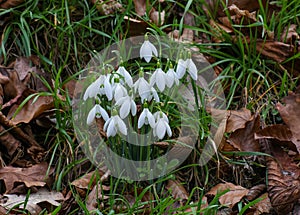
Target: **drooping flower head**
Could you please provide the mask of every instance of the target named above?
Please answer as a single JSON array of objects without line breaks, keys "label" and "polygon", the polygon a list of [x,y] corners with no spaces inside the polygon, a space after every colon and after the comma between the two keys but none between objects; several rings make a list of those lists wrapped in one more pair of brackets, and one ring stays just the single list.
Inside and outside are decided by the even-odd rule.
[{"label": "drooping flower head", "polygon": [[152,88],[155,84],[157,86],[160,92],[162,92],[165,88],[167,80],[166,80],[167,78],[166,73],[161,69],[160,64],[161,63],[157,62],[157,68],[150,78],[150,85]]},{"label": "drooping flower head", "polygon": [[113,109],[112,112],[112,116],[105,122],[104,127],[104,131],[106,131],[108,137],[112,136],[112,137],[116,135],[118,132],[124,135],[127,135],[127,129],[126,125],[122,119],[117,115],[118,113],[116,109]]},{"label": "drooping flower head", "polygon": [[102,117],[106,122],[109,118],[109,116],[105,109],[103,108],[98,104],[96,104],[89,112],[87,118],[87,124],[90,125],[91,125],[95,117],[97,118],[101,118]]},{"label": "drooping flower head", "polygon": [[155,119],[154,117],[148,108],[148,106],[145,102],[144,107],[144,108],[138,120],[138,126],[139,130],[143,125],[150,125],[153,129],[155,125]]},{"label": "drooping flower head", "polygon": [[148,39],[148,37],[146,33],[144,43],[142,45],[140,49],[140,56],[141,60],[143,57],[147,63],[149,63],[153,55],[157,57],[158,55],[157,49],[156,48]]},{"label": "drooping flower head", "polygon": [[142,102],[144,102],[144,100],[149,98],[150,95],[151,97],[151,87],[149,83],[145,80],[144,75],[143,69],[141,66],[139,73],[139,77],[137,81],[133,84],[133,86],[135,93],[138,93],[141,98]]},{"label": "drooping flower head", "polygon": [[170,138],[172,136],[172,132],[171,129],[169,125],[169,121],[166,115],[161,111],[155,113],[155,118],[157,119],[155,125],[155,127],[153,129],[153,135],[158,137],[160,140],[164,138],[166,134],[167,133]]},{"label": "drooping flower head", "polygon": [[166,74],[166,84],[170,89],[174,84],[175,83],[178,87],[179,83],[179,79],[176,72],[174,70],[172,63],[170,62],[169,64],[169,68]]}]

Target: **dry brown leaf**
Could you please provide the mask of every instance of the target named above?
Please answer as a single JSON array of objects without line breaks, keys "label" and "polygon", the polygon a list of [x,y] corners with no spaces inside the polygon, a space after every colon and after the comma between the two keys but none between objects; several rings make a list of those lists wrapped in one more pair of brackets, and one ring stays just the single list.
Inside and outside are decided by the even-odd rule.
[{"label": "dry brown leaf", "polygon": [[281,41],[282,42],[290,44],[294,44],[294,40],[295,41],[299,39],[299,34],[297,32],[297,25],[293,24],[291,24],[291,25],[285,28],[282,34],[280,39]]},{"label": "dry brown leaf", "polygon": [[165,12],[164,10],[160,12],[155,10],[154,8],[150,13],[150,18],[155,25],[160,26],[164,24],[165,18]]},{"label": "dry brown leaf", "polygon": [[134,1],[135,8],[135,12],[140,16],[141,16],[145,15],[146,11],[146,0],[134,0],[133,3]]},{"label": "dry brown leaf", "polygon": [[[37,99],[34,97],[29,100],[21,109],[14,118],[11,119],[12,122],[16,124],[23,123],[28,123],[32,120],[40,116],[46,112],[54,108],[53,97],[51,96],[39,96]],[[8,114],[9,119],[10,118],[14,116],[16,109],[20,106],[18,105],[14,105],[10,110]]]},{"label": "dry brown leaf", "polygon": [[291,139],[292,141],[295,145],[299,153],[300,153],[300,122],[299,124],[300,118],[300,87],[298,87],[295,93],[293,92],[289,92],[289,95],[285,97],[282,99],[285,104],[285,105],[280,104],[282,103],[277,103],[276,107],[278,110],[283,120],[286,124],[293,135]]},{"label": "dry brown leaf", "polygon": [[247,195],[246,194],[246,199],[250,201],[254,200],[255,199],[260,195],[266,190],[266,185],[264,184],[259,184],[261,185],[257,185],[249,189],[249,191]]},{"label": "dry brown leaf", "polygon": [[5,148],[6,149],[9,156],[12,156],[21,145],[20,141],[14,138],[14,137],[10,132],[6,131],[4,127],[1,124],[0,126],[0,134],[1,132],[0,138],[0,142],[1,146]]},{"label": "dry brown leaf", "polygon": [[248,122],[254,119],[253,118],[251,114],[251,111],[245,108],[236,111],[234,110],[229,111],[229,116],[227,121],[226,132],[233,132],[239,129],[245,128],[247,122]]},{"label": "dry brown leaf", "polygon": [[19,5],[23,3],[25,1],[23,0],[0,0],[0,8],[7,9],[18,6]]},{"label": "dry brown leaf", "polygon": [[[223,4],[221,2],[222,1],[216,0],[206,0],[207,5],[203,5],[205,12],[206,10],[207,15],[208,13],[213,14],[214,11],[217,11],[217,16],[221,16],[222,17],[227,15],[224,12],[224,8],[222,4],[227,5],[227,7],[228,7],[234,4],[238,8],[242,10],[247,10],[250,12],[254,11],[258,9],[259,9],[259,4],[258,0],[223,0]],[[262,4],[265,5],[266,5],[268,1],[266,0],[262,0]]]},{"label": "dry brown leaf", "polygon": [[[44,162],[39,164],[38,164],[31,166],[33,167],[25,168],[20,168],[9,166],[0,169],[0,179],[4,181],[6,189],[5,193],[12,193],[12,190],[15,188],[16,184],[14,183],[24,183],[28,189],[29,188],[35,186],[45,186],[48,179],[48,177],[46,177],[46,173],[48,169],[48,164]],[[53,173],[52,172],[51,170],[49,174]]]},{"label": "dry brown leaf", "polygon": [[[284,61],[295,54],[295,49],[293,45],[286,44],[284,43],[271,40],[264,41],[259,39],[257,40],[256,41],[256,50],[263,55],[268,58],[280,63]],[[249,40],[248,42],[250,43],[254,42]]]},{"label": "dry brown leaf", "polygon": [[226,205],[231,208],[233,207],[239,202],[247,195],[249,191],[245,188],[241,186],[226,182],[227,183],[222,183],[218,184],[212,188],[209,192],[206,193],[206,197],[207,195],[211,195],[215,196],[216,194],[226,190],[229,189],[229,191],[223,195],[221,197],[220,195],[219,201],[222,205]]},{"label": "dry brown leaf", "polygon": [[272,209],[272,206],[270,200],[268,196],[268,193],[265,193],[260,196],[257,198],[261,198],[264,199],[260,201],[253,206],[255,209],[254,213],[253,214],[253,215],[257,215],[266,214],[270,213]]},{"label": "dry brown leaf", "polygon": [[188,199],[189,195],[184,187],[179,181],[175,180],[168,180],[168,182],[166,186],[166,190],[167,188],[171,193],[174,199],[176,199],[180,201],[180,203],[184,204]]},{"label": "dry brown leaf", "polygon": [[111,0],[104,0],[106,1],[100,0],[91,0],[92,3],[96,5],[96,7],[98,10],[102,15],[106,15],[115,14],[116,12],[120,12],[124,11],[123,5],[118,2],[119,1]]},{"label": "dry brown leaf", "polygon": [[[290,149],[294,151],[297,151],[297,149],[294,143],[290,142],[293,141],[293,137],[292,133],[286,125],[275,124],[277,125],[272,125],[264,128],[256,133],[255,134],[255,139],[276,139],[280,141],[279,144],[282,146],[288,147]],[[300,153],[299,150],[298,153]]]},{"label": "dry brown leaf", "polygon": [[24,209],[24,202],[27,201],[25,209],[29,211],[31,215],[39,215],[43,208],[37,204],[42,203],[46,203],[44,202],[51,204],[52,208],[54,206],[59,207],[60,203],[56,201],[60,201],[64,200],[64,196],[60,192],[52,191],[50,192],[45,189],[40,189],[38,192],[30,194],[29,197],[25,195],[5,194],[4,197],[8,198],[6,202],[4,203],[0,203],[0,205],[8,209],[14,208],[18,205],[20,205],[16,208],[23,209]]},{"label": "dry brown leaf", "polygon": [[279,214],[287,214],[292,211],[295,206],[300,204],[299,202],[300,196],[300,182],[299,178],[300,174],[300,169],[297,165],[283,150],[277,143],[276,140],[270,140],[266,139],[261,141],[262,146],[265,153],[271,154],[275,158],[266,157],[268,170],[268,191],[270,200],[273,207]]},{"label": "dry brown leaf", "polygon": [[94,210],[98,208],[98,200],[104,200],[109,198],[109,196],[103,194],[103,191],[108,190],[111,188],[107,186],[106,186],[101,183],[97,183],[93,188],[91,192],[89,194],[86,203],[87,208],[89,211]]},{"label": "dry brown leaf", "polygon": [[253,117],[251,121],[246,122],[246,124],[244,128],[237,129],[235,132],[231,133],[230,137],[227,141],[236,148],[241,151],[254,151],[259,152],[260,150],[260,146],[257,139],[256,141],[255,138],[254,134],[259,130],[260,126],[260,118],[258,114],[257,116]]}]

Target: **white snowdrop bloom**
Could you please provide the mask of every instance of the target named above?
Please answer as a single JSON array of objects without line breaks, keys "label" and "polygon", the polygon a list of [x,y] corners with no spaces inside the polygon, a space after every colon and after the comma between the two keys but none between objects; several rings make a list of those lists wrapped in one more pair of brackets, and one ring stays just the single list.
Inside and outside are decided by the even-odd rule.
[{"label": "white snowdrop bloom", "polygon": [[88,99],[89,98],[94,98],[98,95],[96,94],[101,94],[100,92],[100,88],[103,83],[104,85],[104,79],[105,81],[106,77],[105,75],[100,75],[99,78],[90,85],[88,87],[85,92],[85,93],[83,97],[84,101]]},{"label": "white snowdrop bloom", "polygon": [[174,83],[178,86],[179,84],[179,80],[176,73],[173,68],[169,68],[169,69],[166,74],[166,85],[170,88],[172,87]]},{"label": "white snowdrop bloom", "polygon": [[110,77],[111,76],[107,75],[102,86],[101,85],[102,90],[101,93],[102,95],[106,95],[106,96],[109,101],[111,101],[113,97],[113,88],[110,82]]},{"label": "white snowdrop bloom", "polygon": [[152,114],[149,110],[148,108],[144,108],[138,120],[138,126],[139,130],[143,125],[147,125],[149,124],[153,129],[155,125],[155,120],[153,115]]},{"label": "white snowdrop bloom", "polygon": [[120,66],[116,72],[121,75],[124,79],[125,83],[130,87],[132,87],[133,83],[132,77],[131,76],[127,70],[122,66]]},{"label": "white snowdrop bloom", "polygon": [[164,119],[163,115],[161,114],[162,112],[159,115],[159,117],[156,123],[154,128],[153,129],[153,135],[158,137],[160,140],[164,138],[166,134],[166,131],[169,137],[173,136],[172,135],[172,132],[168,122]]},{"label": "white snowdrop bloom", "polygon": [[151,92],[151,87],[149,83],[143,78],[145,77],[139,77],[139,79],[134,83],[133,88],[134,86],[134,90],[137,94],[138,93],[141,98],[142,102],[150,96]]},{"label": "white snowdrop bloom", "polygon": [[158,111],[153,114],[153,115],[156,121],[157,121],[161,118],[163,118],[168,124],[169,122],[168,117],[167,116],[164,112],[160,111]]},{"label": "white snowdrop bloom", "polygon": [[150,93],[147,98],[147,101],[151,101],[152,99],[153,97],[156,102],[160,102],[160,100],[157,92],[154,87],[151,87],[150,89]]},{"label": "white snowdrop bloom", "polygon": [[117,101],[121,98],[128,95],[126,88],[120,83],[118,83],[118,80],[115,84],[114,88],[113,89],[114,99]]},{"label": "white snowdrop bloom", "polygon": [[185,75],[187,68],[187,62],[185,60],[181,59],[179,59],[177,64],[176,71],[176,72],[178,79],[180,79]]},{"label": "white snowdrop bloom", "polygon": [[188,73],[189,73],[193,80],[197,80],[198,74],[197,75],[198,71],[197,68],[195,64],[191,58],[188,58],[186,61],[187,69]]},{"label": "white snowdrop bloom", "polygon": [[91,125],[95,117],[98,118],[102,117],[106,122],[109,118],[108,114],[104,108],[103,108],[98,104],[96,104],[90,111],[88,114],[87,119],[87,124],[90,125]]},{"label": "white snowdrop bloom", "polygon": [[117,115],[115,110],[112,111],[114,112],[112,116],[112,117],[107,120],[104,125],[104,131],[106,131],[107,135],[107,137],[114,136],[119,132],[124,135],[127,135],[127,129],[126,125],[122,119]]},{"label": "white snowdrop bloom", "polygon": [[143,57],[147,63],[149,63],[152,57],[152,54],[156,56],[157,58],[158,54],[156,47],[148,40],[147,34],[145,37],[145,40],[140,49],[140,56],[141,60]]},{"label": "white snowdrop bloom", "polygon": [[166,74],[161,68],[157,68],[153,74],[152,75],[150,79],[150,84],[152,88],[155,84],[157,86],[161,93],[165,88],[166,84],[167,80],[166,81],[167,77]]},{"label": "white snowdrop bloom", "polygon": [[131,110],[131,114],[134,116],[136,115],[137,109],[136,104],[132,96],[127,95],[117,100],[116,105],[121,107],[120,108],[119,113],[121,118],[123,119],[128,116],[128,115]]}]

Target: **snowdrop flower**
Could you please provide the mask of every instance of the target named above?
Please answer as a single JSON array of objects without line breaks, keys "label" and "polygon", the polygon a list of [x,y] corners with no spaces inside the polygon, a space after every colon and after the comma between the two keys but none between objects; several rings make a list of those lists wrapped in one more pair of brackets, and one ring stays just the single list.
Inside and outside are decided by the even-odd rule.
[{"label": "snowdrop flower", "polygon": [[126,88],[120,83],[119,84],[119,79],[115,79],[115,85],[113,89],[114,99],[117,101],[121,98],[128,95]]},{"label": "snowdrop flower", "polygon": [[104,131],[106,131],[107,135],[107,137],[114,136],[119,132],[124,135],[127,135],[127,129],[126,125],[122,119],[117,115],[117,111],[114,109],[112,112],[112,117],[107,120],[104,125]]},{"label": "snowdrop flower", "polygon": [[168,117],[167,116],[164,112],[160,111],[158,111],[153,114],[153,115],[156,121],[157,121],[161,118],[163,118],[168,124],[169,122]]},{"label": "snowdrop flower", "polygon": [[174,83],[178,86],[179,84],[179,80],[177,76],[177,74],[174,70],[172,63],[170,63],[170,67],[166,74],[166,85],[170,88],[172,87]]},{"label": "snowdrop flower", "polygon": [[138,120],[138,126],[139,130],[143,125],[147,125],[149,124],[153,129],[155,125],[155,121],[154,117],[147,107],[145,107],[140,116]]},{"label": "snowdrop flower", "polygon": [[187,66],[187,70],[192,79],[196,81],[198,76],[197,72],[198,72],[197,68],[195,64],[191,58],[190,56],[186,61]]},{"label": "snowdrop flower", "polygon": [[148,40],[148,36],[146,35],[145,35],[145,39],[143,44],[142,45],[140,49],[140,56],[141,60],[143,57],[147,63],[149,63],[152,57],[152,54],[154,54],[157,58],[158,54],[156,47]]},{"label": "snowdrop flower", "polygon": [[152,88],[155,84],[157,86],[161,93],[165,88],[165,86],[167,81],[166,78],[167,80],[166,72],[165,74],[161,68],[157,68],[153,74],[152,75],[150,79],[150,84]]},{"label": "snowdrop flower", "polygon": [[154,128],[153,129],[153,135],[158,137],[160,140],[163,139],[167,131],[168,136],[170,137],[172,136],[172,132],[168,122],[169,122],[167,118],[164,118],[168,116],[164,115],[163,116],[163,112],[160,112],[158,115],[158,119],[156,123]]},{"label": "snowdrop flower", "polygon": [[106,122],[109,118],[108,114],[105,109],[104,109],[98,104],[96,104],[90,111],[88,114],[87,119],[87,124],[90,125],[91,125],[95,117],[98,118],[102,117]]},{"label": "snowdrop flower", "polygon": [[153,97],[156,102],[160,102],[160,100],[156,90],[155,91],[154,87],[151,87],[149,97],[148,95],[147,101],[151,101],[151,100]]},{"label": "snowdrop flower", "polygon": [[130,87],[132,87],[133,83],[132,77],[131,76],[127,70],[122,66],[120,66],[116,72],[121,75],[124,79],[126,84]]},{"label": "snowdrop flower", "polygon": [[177,64],[176,71],[176,72],[178,79],[180,79],[185,75],[187,68],[187,62],[185,60],[181,59],[179,59]]},{"label": "snowdrop flower", "polygon": [[85,101],[89,98],[94,98],[98,95],[96,94],[102,94],[100,93],[100,89],[101,85],[103,85],[106,78],[106,76],[104,75],[100,75],[100,77],[89,86],[88,87],[85,92],[84,97],[83,95],[83,100]]},{"label": "snowdrop flower", "polygon": [[151,87],[150,85],[144,78],[143,68],[140,68],[139,77],[139,78],[133,85],[134,91],[138,93],[141,98],[142,102],[146,99],[151,95]]},{"label": "snowdrop flower", "polygon": [[128,116],[128,115],[131,110],[131,114],[134,116],[136,115],[137,109],[136,104],[132,96],[127,95],[117,100],[116,105],[121,107],[120,108],[119,113],[121,118],[123,119]]}]

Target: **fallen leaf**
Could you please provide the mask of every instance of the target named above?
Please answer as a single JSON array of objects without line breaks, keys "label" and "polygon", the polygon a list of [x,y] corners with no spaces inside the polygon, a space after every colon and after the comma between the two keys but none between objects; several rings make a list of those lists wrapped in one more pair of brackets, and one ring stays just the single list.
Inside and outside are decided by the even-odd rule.
[{"label": "fallen leaf", "polygon": [[166,187],[171,193],[174,199],[178,200],[181,204],[184,204],[188,199],[189,195],[184,187],[180,182],[176,180],[172,180],[170,179],[167,184]]},{"label": "fallen leaf", "polygon": [[[4,203],[0,203],[2,206],[8,209],[15,208],[18,204],[17,208],[22,209],[25,209],[29,211],[31,215],[38,215],[42,211],[42,207],[41,207],[37,204],[45,202],[49,203],[53,206],[59,207],[60,203],[56,201],[60,201],[64,200],[64,196],[60,192],[52,191],[50,192],[45,189],[40,189],[38,192],[30,194],[29,197],[25,195],[5,194],[4,197],[8,198],[6,202]],[[26,207],[24,208],[24,202],[27,201],[26,203]]]},{"label": "fallen leaf", "polygon": [[231,208],[232,208],[239,202],[247,195],[249,191],[245,188],[241,186],[226,182],[227,183],[222,183],[218,184],[212,188],[211,189],[211,190],[204,195],[208,196],[206,195],[212,195],[214,196],[221,192],[226,190],[229,189],[229,191],[223,195],[221,197],[220,195],[219,201],[222,205],[226,205]]},{"label": "fallen leaf", "polygon": [[240,110],[232,110],[227,112],[229,112],[229,116],[227,122],[226,128],[226,132],[233,132],[239,129],[245,128],[247,122],[248,122],[254,119],[253,118],[251,114],[251,111],[245,108],[244,108]]},{"label": "fallen leaf", "polygon": [[[44,162],[39,164],[38,164],[31,166],[33,167],[25,168],[20,168],[9,166],[0,169],[0,179],[4,181],[6,189],[5,194],[11,193],[11,192],[15,187],[17,182],[18,183],[24,183],[27,188],[29,188],[35,186],[41,187],[45,186],[48,178],[46,175],[46,173],[48,169],[48,164]],[[52,170],[51,170],[49,174],[50,174],[54,171]]]},{"label": "fallen leaf", "polygon": [[155,25],[160,26],[164,24],[165,18],[165,12],[164,10],[160,12],[155,10],[154,8],[150,13],[150,18],[153,22]]},{"label": "fallen leaf", "polygon": [[120,12],[124,11],[123,5],[118,2],[119,1],[111,0],[105,0],[107,1],[99,0],[91,0],[92,3],[96,5],[96,7],[101,14],[104,15],[109,15],[117,13],[115,12]]},{"label": "fallen leaf", "polygon": [[280,115],[285,123],[288,127],[292,134],[292,136],[291,140],[295,145],[299,153],[300,153],[300,126],[299,122],[300,120],[300,87],[298,87],[295,93],[293,92],[289,92],[289,95],[283,98],[282,101],[286,104],[284,105],[280,104],[282,103],[277,103],[276,106],[277,110],[279,111]]},{"label": "fallen leaf", "polygon": [[14,138],[14,136],[1,125],[0,126],[0,134],[1,132],[0,139],[0,143],[2,147],[4,147],[7,151],[9,156],[11,156],[15,153],[17,149],[20,149],[21,145],[20,141]]},{"label": "fallen leaf", "polygon": [[248,194],[246,195],[246,199],[249,201],[251,201],[255,199],[260,195],[266,190],[266,185],[264,184],[261,184],[257,185],[253,187],[250,188]]},{"label": "fallen leaf", "polygon": [[236,148],[241,151],[248,151],[259,152],[260,150],[260,146],[254,135],[259,130],[260,126],[260,118],[258,114],[252,118],[251,121],[246,122],[245,126],[246,127],[235,130],[235,132],[231,133],[230,137],[227,141]]},{"label": "fallen leaf", "polygon": [[[295,54],[295,49],[293,45],[286,44],[281,42],[270,40],[264,41],[260,39],[257,39],[256,42],[256,49],[258,53],[260,53],[266,57],[275,61],[279,63],[281,63],[287,59]],[[252,43],[254,41],[249,40],[248,43]]]},{"label": "fallen leaf", "polygon": [[271,212],[272,208],[272,206],[270,200],[268,196],[268,193],[265,193],[260,196],[257,198],[262,198],[262,200],[257,203],[252,207],[256,209],[255,210],[253,214],[254,215],[269,214]]},{"label": "fallen leaf", "polygon": [[135,7],[135,12],[140,16],[141,16],[145,15],[146,11],[146,0],[133,0]]},{"label": "fallen leaf", "polygon": [[270,200],[273,207],[279,214],[287,214],[293,211],[293,208],[297,205],[299,205],[298,201],[300,198],[300,182],[299,178],[300,174],[300,169],[296,163],[284,152],[282,148],[278,145],[276,140],[271,140],[265,139],[260,141],[264,152],[269,154],[274,157],[266,157],[267,164],[268,170],[268,191]]},{"label": "fallen leaf", "polygon": [[19,5],[23,3],[25,1],[23,0],[1,0],[0,3],[0,8],[7,9],[18,6]]},{"label": "fallen leaf", "polygon": [[[16,124],[23,123],[28,123],[32,120],[40,116],[46,112],[54,108],[53,97],[51,96],[38,96],[38,98],[34,97],[29,100],[20,110],[15,117],[11,119],[12,122]],[[16,111],[19,106],[20,105],[14,105],[10,110],[8,114],[9,119],[10,118],[14,116]]]},{"label": "fallen leaf", "polygon": [[299,40],[299,34],[297,32],[297,25],[293,24],[289,25],[291,26],[285,27],[285,28],[281,36],[280,41],[286,43],[291,44],[295,44],[293,43],[297,40]]},{"label": "fallen leaf", "polygon": [[[280,141],[279,144],[282,146],[288,147],[290,149],[294,151],[298,151],[297,150],[296,144],[292,143],[293,139],[293,135],[292,133],[286,125],[283,125],[277,124],[275,125],[268,126],[261,130],[255,133],[255,139],[276,139]],[[298,153],[300,153],[299,150]]]}]

